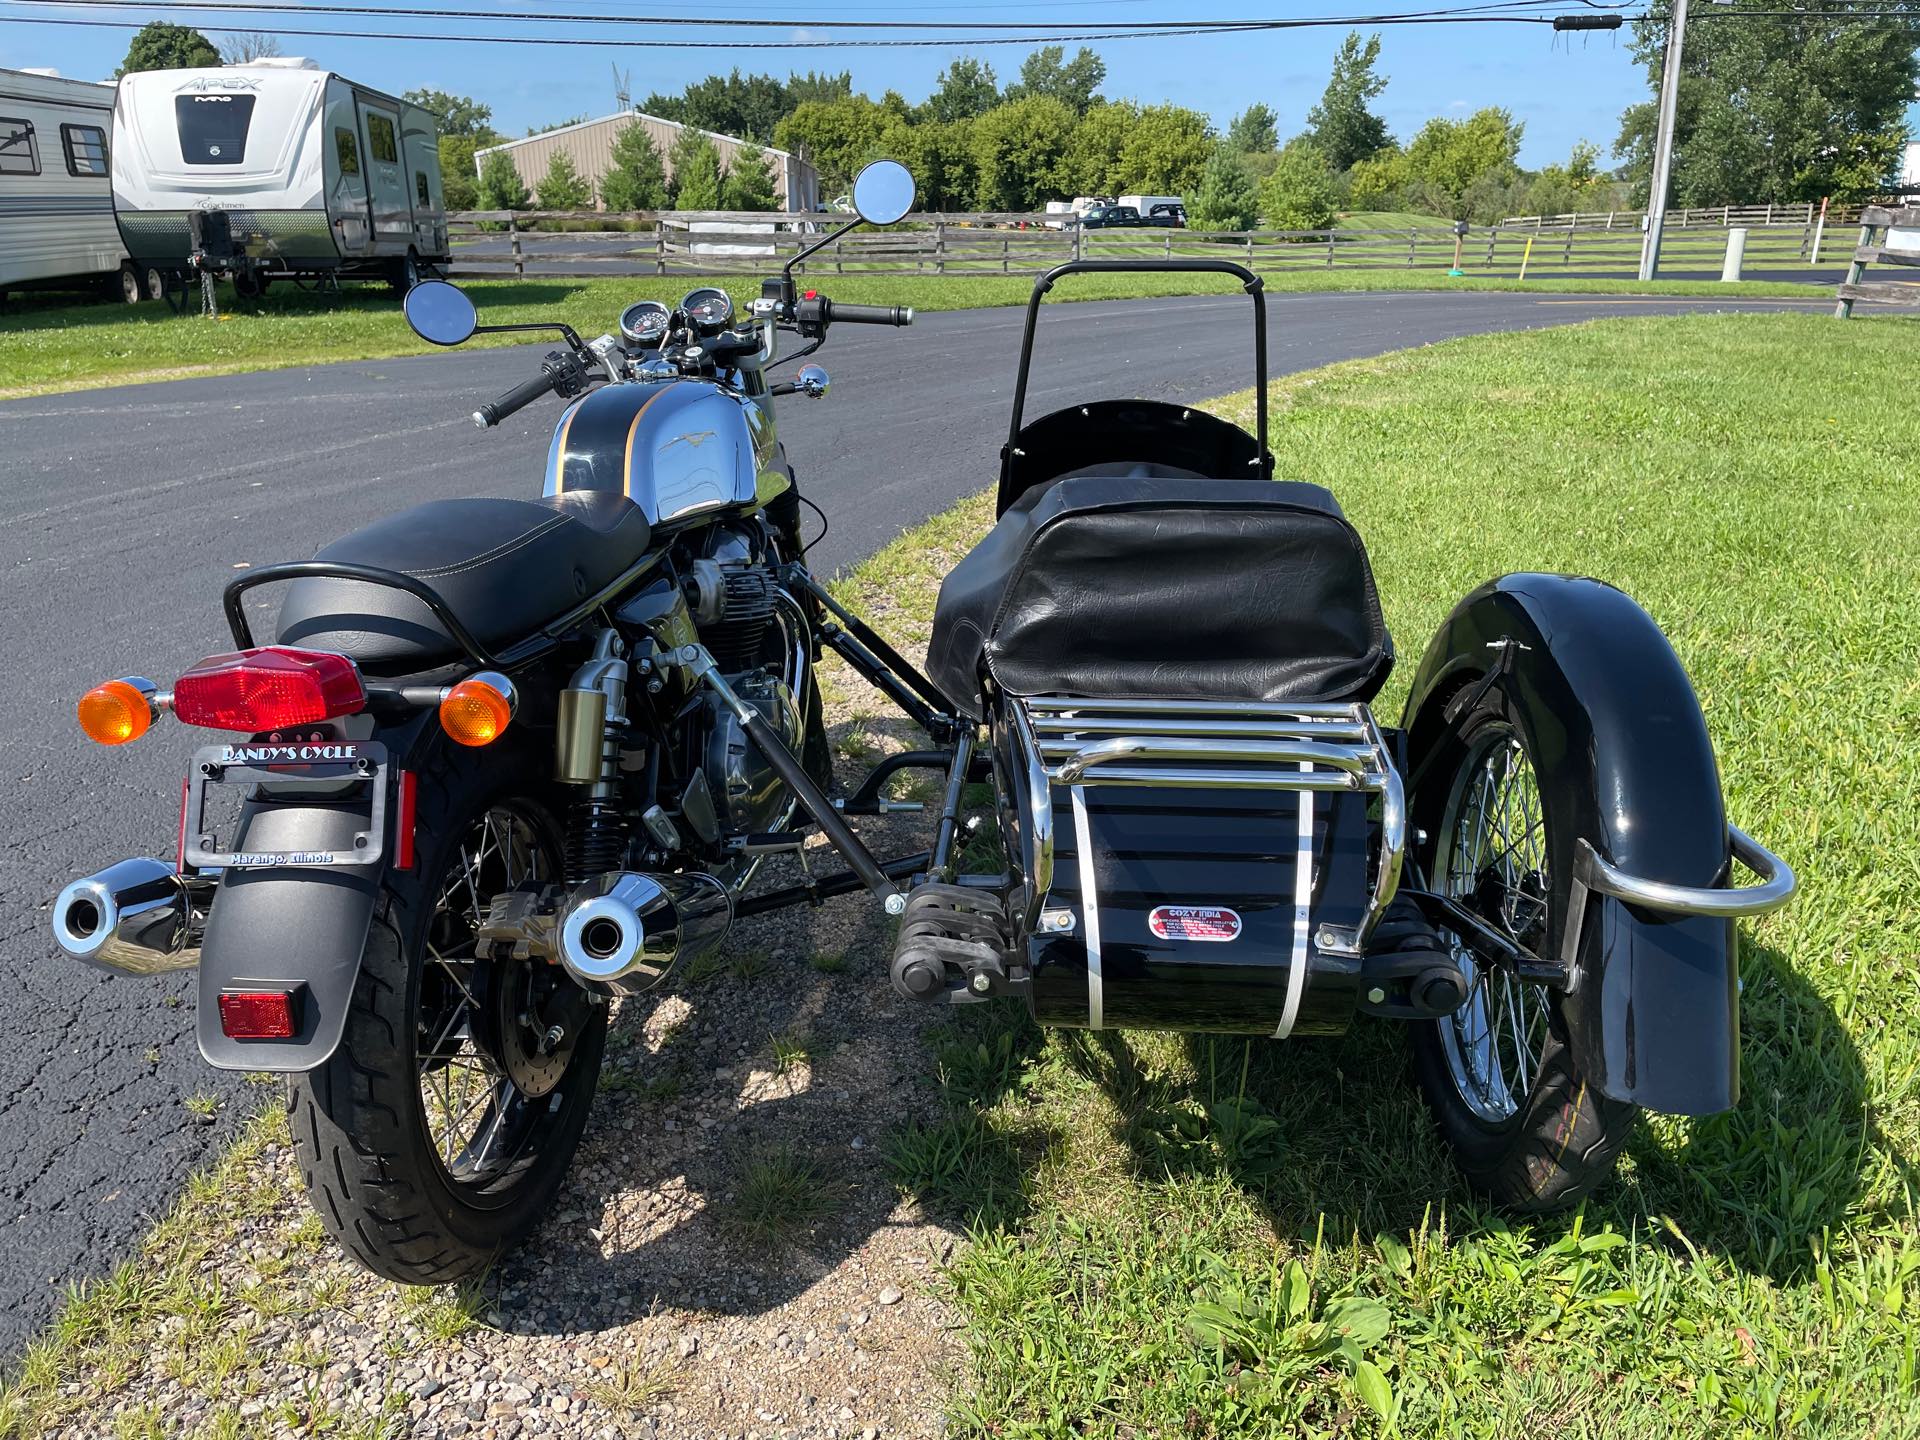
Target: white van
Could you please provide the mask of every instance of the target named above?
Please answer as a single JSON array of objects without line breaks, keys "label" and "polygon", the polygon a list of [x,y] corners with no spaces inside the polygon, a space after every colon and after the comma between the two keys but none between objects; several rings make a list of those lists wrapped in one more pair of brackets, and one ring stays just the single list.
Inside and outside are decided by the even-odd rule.
[{"label": "white van", "polygon": [[8,290],[35,288],[94,288],[118,284],[129,300],[141,299],[140,282],[129,267],[114,224],[107,143],[114,95],[112,85],[67,79],[51,73],[0,69],[0,300]]},{"label": "white van", "polygon": [[177,276],[198,270],[231,276],[242,293],[258,293],[273,278],[327,275],[337,278],[385,279],[402,291],[449,256],[435,117],[430,112],[322,69],[309,60],[274,57],[221,68],[151,71],[123,76],[113,114],[112,185],[114,210],[126,249],[141,268]]}]

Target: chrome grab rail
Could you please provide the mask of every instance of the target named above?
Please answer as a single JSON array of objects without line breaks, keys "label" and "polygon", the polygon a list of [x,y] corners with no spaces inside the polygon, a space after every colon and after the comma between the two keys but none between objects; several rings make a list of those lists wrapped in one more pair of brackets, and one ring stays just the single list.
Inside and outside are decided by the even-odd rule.
[{"label": "chrome grab rail", "polygon": [[1606,861],[1585,838],[1575,848],[1574,877],[1592,891],[1607,894],[1642,907],[1679,914],[1719,917],[1745,917],[1767,913],[1784,905],[1797,890],[1797,878],[1788,864],[1735,826],[1728,825],[1731,855],[1762,881],[1758,885],[1736,888],[1682,886],[1633,876]]},{"label": "chrome grab rail", "polygon": [[1404,788],[1378,726],[1364,704],[1328,702],[1245,702],[1193,699],[1156,700],[1033,697],[1013,700],[1008,707],[1028,771],[1029,793],[1036,818],[1036,881],[1043,840],[1050,879],[1052,840],[1050,783],[1068,788],[1125,786],[1281,792],[1379,793],[1383,840],[1367,912],[1358,927],[1320,925],[1314,943],[1329,953],[1360,954],[1397,891],[1408,838]]},{"label": "chrome grab rail", "polygon": [[[1052,770],[1053,778],[1063,785],[1079,784],[1089,771],[1124,759],[1191,761],[1247,761],[1273,764],[1318,765],[1342,772],[1341,788],[1360,789],[1371,757],[1366,750],[1302,740],[1214,739],[1133,735],[1113,738],[1074,747],[1068,758]],[[1264,776],[1261,783],[1271,783],[1272,776]]]}]

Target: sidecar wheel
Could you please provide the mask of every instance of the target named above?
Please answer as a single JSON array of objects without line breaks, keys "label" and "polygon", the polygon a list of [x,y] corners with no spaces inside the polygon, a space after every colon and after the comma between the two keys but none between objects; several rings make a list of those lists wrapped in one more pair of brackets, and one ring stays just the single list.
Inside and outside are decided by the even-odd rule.
[{"label": "sidecar wheel", "polygon": [[[519,766],[513,756],[459,754],[418,778],[416,868],[388,873],[370,931],[342,1043],[322,1067],[291,1078],[288,1119],[308,1196],[326,1229],[368,1270],[401,1284],[441,1284],[472,1278],[540,1221],[565,1175],[588,1116],[604,1049],[606,1013],[551,965],[479,957],[472,937],[479,909],[493,893],[562,873],[561,829],[546,798],[512,779]],[[556,1043],[540,1044],[555,1025],[564,1032]]]},{"label": "sidecar wheel", "polygon": [[[1475,972],[1469,960],[1470,997],[1452,1016],[1411,1028],[1415,1070],[1423,1092],[1459,1168],[1474,1187],[1509,1209],[1545,1213],[1574,1204],[1609,1178],[1638,1114],[1637,1107],[1602,1097],[1575,1065],[1557,993],[1490,967]],[[1461,728],[1413,801],[1414,824],[1425,836],[1422,860],[1436,890],[1451,895],[1524,945],[1542,954],[1560,930],[1570,890],[1569,856],[1558,853],[1571,800],[1540,781],[1524,726],[1495,695]]]}]

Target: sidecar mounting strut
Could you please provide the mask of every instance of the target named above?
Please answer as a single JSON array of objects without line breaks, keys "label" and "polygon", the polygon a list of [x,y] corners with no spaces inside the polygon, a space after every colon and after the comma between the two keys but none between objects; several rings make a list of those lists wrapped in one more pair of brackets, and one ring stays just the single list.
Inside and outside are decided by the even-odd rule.
[{"label": "sidecar mounting strut", "polygon": [[663,667],[685,669],[693,678],[709,687],[735,716],[759,750],[866,887],[880,899],[887,914],[897,915],[905,911],[906,899],[884,867],[860,839],[757,707],[742,699],[719,673],[709,651],[696,643],[665,652],[655,662]]}]

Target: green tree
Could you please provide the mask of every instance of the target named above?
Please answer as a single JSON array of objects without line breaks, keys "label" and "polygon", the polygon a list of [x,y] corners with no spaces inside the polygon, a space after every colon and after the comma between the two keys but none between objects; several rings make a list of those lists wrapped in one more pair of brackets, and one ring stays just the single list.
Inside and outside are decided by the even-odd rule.
[{"label": "green tree", "polygon": [[601,198],[607,209],[613,211],[657,210],[667,208],[670,199],[664,160],[644,124],[634,120],[617,133],[610,149],[610,167],[601,182]]},{"label": "green tree", "polygon": [[527,137],[548,133],[586,122],[593,117],[583,114],[577,114],[551,122],[530,126],[526,132]]},{"label": "green tree", "polygon": [[191,27],[157,21],[144,25],[132,38],[125,60],[116,74],[121,75],[154,70],[217,67],[222,63],[218,50],[206,36]]},{"label": "green tree", "polygon": [[1197,230],[1240,231],[1254,229],[1258,216],[1259,202],[1255,187],[1240,158],[1240,152],[1230,139],[1213,149],[1203,170],[1197,194],[1189,210],[1189,224]]},{"label": "green tree", "polygon": [[771,211],[780,208],[776,197],[774,180],[766,153],[757,146],[746,146],[737,151],[727,169],[722,186],[722,209],[733,211]]},{"label": "green tree", "polygon": [[[1904,116],[1916,86],[1916,35],[1910,18],[1743,16],[1693,25],[1686,35],[1677,105],[1671,203],[1680,206],[1865,198],[1886,178],[1877,157],[1897,152],[1906,134]],[[1644,205],[1649,187],[1658,103],[1650,99],[1625,111],[1614,153],[1624,158],[1635,205]],[[1651,88],[1657,92],[1671,10],[1670,0],[1657,0],[1634,26],[1633,55],[1646,66]]]},{"label": "green tree", "polygon": [[1332,171],[1341,172],[1382,149],[1389,142],[1385,121],[1370,111],[1367,104],[1385,90],[1386,79],[1373,74],[1380,50],[1380,37],[1376,33],[1363,41],[1356,30],[1348,33],[1335,57],[1329,83],[1319,103],[1309,112],[1307,137],[1320,149]]},{"label": "green tree", "polygon": [[971,150],[972,121],[921,122],[895,117],[889,120],[879,140],[878,153],[901,161],[913,173],[917,188],[916,210],[935,212],[965,210],[971,206],[976,177]]},{"label": "green tree", "polygon": [[1274,112],[1265,104],[1255,103],[1232,120],[1226,141],[1233,151],[1241,153],[1262,153],[1278,151],[1277,119]]},{"label": "green tree", "polygon": [[674,192],[674,209],[686,211],[713,211],[722,208],[722,175],[718,152],[704,132],[689,127],[681,131],[670,152],[671,181]]},{"label": "green tree", "polygon": [[940,122],[949,122],[976,118],[1001,103],[997,78],[991,65],[974,57],[964,56],[955,59],[937,76],[934,90],[920,108],[922,118]]},{"label": "green tree", "polygon": [[851,96],[831,101],[805,101],[776,128],[775,145],[801,155],[819,171],[824,194],[833,195],[846,190],[861,167],[878,154],[879,141],[889,119],[885,111],[866,96]]},{"label": "green tree", "polygon": [[1411,208],[1404,190],[1412,176],[1405,153],[1396,146],[1391,146],[1355,164],[1348,172],[1348,207],[1357,211],[1391,211]]},{"label": "green tree", "polygon": [[1141,107],[1131,100],[1095,104],[1077,122],[1059,175],[1061,189],[1071,195],[1113,197],[1130,188],[1129,178],[1121,163],[1129,135],[1141,119]]},{"label": "green tree", "polygon": [[852,97],[852,82],[850,70],[836,73],[818,73],[810,71],[804,75],[790,73],[786,87],[790,109],[809,102],[828,102],[847,99]]},{"label": "green tree", "polygon": [[478,138],[482,146],[493,143],[498,138],[491,125],[491,110],[489,106],[466,97],[435,89],[422,87],[407,91],[402,98],[432,113],[435,117],[440,135]]},{"label": "green tree", "polygon": [[261,32],[232,32],[225,36],[218,47],[223,65],[243,65],[257,60],[281,56],[282,52],[276,36]]},{"label": "green tree", "polygon": [[537,188],[538,208],[550,210],[578,210],[591,208],[593,204],[592,186],[580,173],[574,161],[564,150],[557,150],[551,157],[549,164]]},{"label": "green tree", "polygon": [[1336,190],[1324,153],[1308,141],[1296,139],[1280,153],[1278,162],[1258,189],[1258,206],[1261,220],[1267,227],[1282,230],[1322,230],[1330,227],[1335,215]]},{"label": "green tree", "polygon": [[973,121],[972,148],[976,169],[975,200],[981,210],[1018,212],[1038,209],[1045,200],[1059,197],[1064,189],[1065,159],[1078,118],[1068,104],[1052,97],[1035,97],[998,106]]},{"label": "green tree", "polygon": [[1105,62],[1092,50],[1082,46],[1071,61],[1064,60],[1064,48],[1058,44],[1037,48],[1023,61],[1018,80],[1007,86],[1006,97],[1008,101],[1044,96],[1061,100],[1080,114],[1084,114],[1098,101],[1097,93],[1106,76]]},{"label": "green tree", "polygon": [[[450,211],[477,209],[477,186],[474,155],[479,143],[475,137],[441,134],[436,141],[442,178],[445,207]],[[492,143],[497,137],[488,136],[487,143]]]},{"label": "green tree", "polygon": [[1486,194],[1491,188],[1509,186],[1515,174],[1515,162],[1524,129],[1507,110],[1489,106],[1460,121],[1437,116],[1424,126],[1407,148],[1406,159],[1411,178],[1426,188],[1428,202],[1453,219],[1476,218],[1468,195],[1471,190]]},{"label": "green tree", "polygon": [[531,197],[508,152],[496,150],[485,158],[481,169],[476,199],[478,208],[486,210],[517,210],[530,208]]},{"label": "green tree", "polygon": [[786,86],[770,75],[744,75],[736,68],[727,76],[710,76],[687,89],[678,119],[683,123],[736,138],[748,138],[764,143],[771,140],[776,125],[790,112]]},{"label": "green tree", "polygon": [[1143,107],[1122,148],[1119,165],[1126,178],[1123,189],[1128,193],[1186,195],[1199,184],[1201,173],[1215,144],[1205,115],[1176,105],[1165,104]]}]

